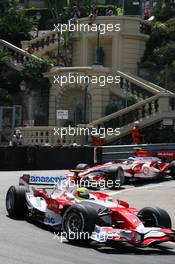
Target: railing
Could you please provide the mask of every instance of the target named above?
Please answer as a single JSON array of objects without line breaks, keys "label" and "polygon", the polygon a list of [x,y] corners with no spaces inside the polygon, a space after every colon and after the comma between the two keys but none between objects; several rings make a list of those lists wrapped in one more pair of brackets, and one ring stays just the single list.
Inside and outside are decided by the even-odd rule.
[{"label": "railing", "polygon": [[175,119],[175,94],[160,93],[151,97],[119,111],[110,115],[104,117],[100,119],[89,124],[89,126],[95,127],[111,128],[115,129],[116,128],[120,128],[120,135],[118,136],[113,135],[106,138],[108,142],[112,141],[116,138],[120,138],[130,133],[134,121],[140,121],[141,127],[145,127],[150,125],[158,121],[168,118]]},{"label": "railing", "polygon": [[[35,127],[20,127],[21,133],[22,131],[23,140],[23,144],[28,145],[44,145],[48,144],[53,146],[61,144],[65,145],[69,145],[75,143],[79,144],[80,146],[83,142],[83,136],[79,136],[80,132],[78,135],[78,133],[73,135],[68,133],[66,135],[62,135],[62,137],[60,132],[59,134],[57,128],[53,127],[45,127],[37,126]],[[64,128],[62,127],[63,134],[65,134],[65,130],[66,132],[68,128]]]},{"label": "railing", "polygon": [[[142,128],[153,124],[164,119],[170,118],[175,120],[175,94],[170,94],[162,93],[153,96],[143,101],[131,106],[91,123],[87,127],[93,128],[91,127],[106,128],[114,128],[120,128],[120,136],[111,135],[106,137],[107,142],[109,143],[126,135],[130,133],[134,121],[139,120]],[[68,133],[62,137],[60,131],[58,132],[57,128],[51,127],[20,127],[23,137],[23,143],[28,145],[45,145],[49,144],[54,146],[59,144],[68,145],[76,143],[82,145],[85,141],[85,137],[82,132],[80,132],[81,127],[75,128],[75,132],[73,135]],[[61,128],[65,131],[68,131],[68,128]]]},{"label": "railing", "polygon": [[[41,60],[41,59],[34,55],[30,54],[22,49],[19,48],[4,40],[0,40],[0,46],[2,50],[8,54],[6,62],[11,64],[14,67],[19,70],[21,69],[21,67],[25,62],[30,60],[31,59]],[[19,69],[18,67],[19,65]]]},{"label": "railing", "polygon": [[[50,47],[51,47],[58,42],[58,34],[56,32],[52,31],[51,31],[44,34],[43,35],[28,41],[22,41],[21,43],[22,47],[24,50],[29,46],[31,46],[33,51],[33,52],[37,53],[39,51],[47,49]],[[54,46],[55,48],[55,45]]]},{"label": "railing", "polygon": [[[123,94],[123,96],[128,95],[128,97],[131,96],[135,97],[137,100],[137,101],[146,99],[150,97],[159,93],[166,92],[170,94],[174,94],[172,92],[168,91],[163,88],[145,80],[139,77],[129,73],[124,73],[120,71],[117,71],[117,75],[120,76],[120,82],[117,88],[118,88],[118,92],[120,89],[120,94]],[[116,92],[117,94],[117,89]]]}]

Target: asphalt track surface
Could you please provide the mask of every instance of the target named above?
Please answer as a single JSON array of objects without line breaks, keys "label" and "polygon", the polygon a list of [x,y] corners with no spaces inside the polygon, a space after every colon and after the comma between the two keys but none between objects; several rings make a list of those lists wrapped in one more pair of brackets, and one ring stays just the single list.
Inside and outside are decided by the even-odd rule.
[{"label": "asphalt track surface", "polygon": [[[8,218],[5,207],[5,197],[7,189],[11,185],[15,185],[18,183],[18,179],[22,172],[0,172],[0,264],[58,264],[56,263],[65,264],[90,264],[94,263],[99,264],[115,263],[122,264],[175,264],[175,245],[172,243],[165,243],[158,247],[142,249],[126,245],[115,246],[115,248],[93,244],[87,247],[74,246],[65,241],[61,242],[59,238],[53,234],[53,232],[42,228],[34,223],[23,220],[15,220]],[[125,186],[125,189],[120,190],[117,194],[113,193],[117,197],[126,201],[140,209],[145,206],[158,206],[167,209],[171,217],[175,227],[175,181],[170,180],[166,180],[162,182],[147,182],[135,183]],[[43,175],[62,175],[63,172],[39,171],[34,174]]]}]

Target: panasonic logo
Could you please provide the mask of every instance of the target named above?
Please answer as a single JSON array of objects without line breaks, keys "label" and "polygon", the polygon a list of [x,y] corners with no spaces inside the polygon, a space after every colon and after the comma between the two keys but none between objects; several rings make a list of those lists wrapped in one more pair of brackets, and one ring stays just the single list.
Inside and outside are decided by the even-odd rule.
[{"label": "panasonic logo", "polygon": [[35,184],[39,183],[46,184],[56,184],[61,182],[65,180],[66,180],[66,176],[61,176],[53,177],[45,176],[47,177],[43,176],[30,176],[30,183],[35,183]]}]

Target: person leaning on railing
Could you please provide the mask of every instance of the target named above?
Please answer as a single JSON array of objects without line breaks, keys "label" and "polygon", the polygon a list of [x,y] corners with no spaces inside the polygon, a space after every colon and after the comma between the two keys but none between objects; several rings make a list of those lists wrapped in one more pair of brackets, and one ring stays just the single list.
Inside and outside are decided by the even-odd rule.
[{"label": "person leaning on railing", "polygon": [[16,131],[15,129],[13,136],[12,135],[12,140],[10,145],[15,146],[17,146],[22,145],[22,141],[23,137],[21,132],[18,128]]},{"label": "person leaning on railing", "polygon": [[73,8],[73,12],[71,13],[71,17],[70,22],[73,23],[77,23],[77,22],[81,15],[80,11],[77,6],[74,6]]},{"label": "person leaning on railing", "polygon": [[29,46],[24,50],[30,54],[31,54],[35,51],[34,50],[30,44]]},{"label": "person leaning on railing", "polygon": [[95,20],[98,14],[98,10],[95,4],[93,6],[92,4],[90,15],[89,14],[90,23],[88,24],[92,24]]},{"label": "person leaning on railing", "polygon": [[114,8],[108,8],[106,11],[106,16],[115,16],[113,9]]},{"label": "person leaning on railing", "polygon": [[116,7],[116,12],[117,16],[124,16],[124,9],[120,7],[118,7],[117,9]]}]

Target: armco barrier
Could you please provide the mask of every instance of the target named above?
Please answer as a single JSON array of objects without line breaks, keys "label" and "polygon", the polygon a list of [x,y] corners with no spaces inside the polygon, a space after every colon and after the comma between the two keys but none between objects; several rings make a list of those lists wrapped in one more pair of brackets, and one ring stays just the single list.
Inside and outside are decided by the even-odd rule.
[{"label": "armco barrier", "polygon": [[45,170],[68,169],[73,169],[79,163],[86,163],[92,166],[97,163],[101,163],[101,153],[102,149],[100,148],[84,146],[85,147],[72,147],[66,146],[61,148],[57,147],[52,147],[30,146],[21,146],[17,147],[5,146],[7,147],[0,146],[0,170],[2,171],[7,170],[5,171],[26,170]]},{"label": "armco barrier", "polygon": [[134,145],[123,145],[107,146],[103,146],[102,149],[102,163],[113,161],[119,161],[123,159],[125,159],[132,155],[134,148],[140,148],[154,152],[174,152],[175,154],[175,143],[163,143],[161,144],[152,144]]}]

